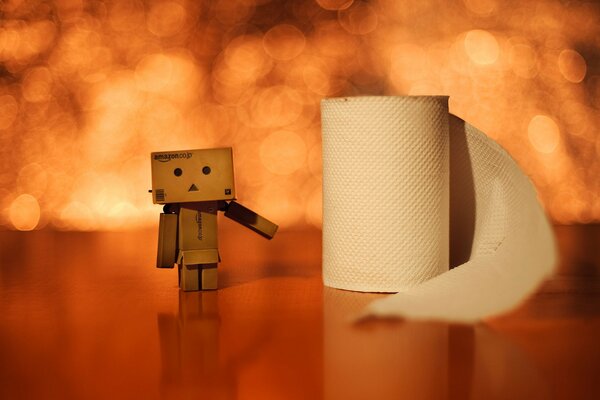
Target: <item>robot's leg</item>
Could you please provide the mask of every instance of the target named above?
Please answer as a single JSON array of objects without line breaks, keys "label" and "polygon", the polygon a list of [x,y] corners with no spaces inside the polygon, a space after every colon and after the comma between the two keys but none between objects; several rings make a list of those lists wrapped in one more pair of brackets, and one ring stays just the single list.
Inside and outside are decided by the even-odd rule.
[{"label": "robot's leg", "polygon": [[218,282],[217,263],[211,264],[203,264],[201,272],[201,284],[202,290],[216,290],[218,286]]},{"label": "robot's leg", "polygon": [[185,265],[187,264],[180,264],[180,288],[185,291],[196,291],[201,290],[201,265],[197,264]]},{"label": "robot's leg", "polygon": [[217,263],[212,264],[193,264],[191,265],[181,264],[179,271],[179,276],[180,288],[185,291],[212,290],[217,289],[218,280],[217,277]]}]

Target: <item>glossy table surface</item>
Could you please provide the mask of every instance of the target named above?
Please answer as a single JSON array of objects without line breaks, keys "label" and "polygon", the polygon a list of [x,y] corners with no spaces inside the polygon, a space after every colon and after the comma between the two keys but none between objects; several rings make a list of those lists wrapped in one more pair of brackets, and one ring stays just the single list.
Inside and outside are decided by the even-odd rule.
[{"label": "glossy table surface", "polygon": [[475,325],[451,325],[443,323],[382,320],[351,324],[348,319],[378,295],[354,293],[322,287],[319,230],[282,232],[270,242],[224,220],[220,232],[220,287],[219,291],[181,293],[176,286],[177,271],[155,269],[156,231],[111,233],[29,232],[0,232],[0,399],[43,398],[83,398],[332,399],[397,398],[430,399],[591,399],[600,397],[600,226],[555,227],[562,260],[556,275],[543,284],[537,293],[511,314]]}]

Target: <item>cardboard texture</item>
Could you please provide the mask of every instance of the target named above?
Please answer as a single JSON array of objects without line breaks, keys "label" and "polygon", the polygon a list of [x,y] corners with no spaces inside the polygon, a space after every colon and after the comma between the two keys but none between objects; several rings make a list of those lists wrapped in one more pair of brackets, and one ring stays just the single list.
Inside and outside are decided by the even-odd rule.
[{"label": "cardboard texture", "polygon": [[232,150],[231,148],[220,148],[216,149],[189,150],[151,153],[152,185],[153,203],[158,204],[179,203],[224,200],[231,200],[235,198],[235,191]]},{"label": "cardboard texture", "polygon": [[158,244],[157,265],[158,268],[173,268],[176,261],[177,251],[177,236],[178,216],[174,214],[167,214],[161,213],[159,220],[159,231]]},{"label": "cardboard texture", "polygon": [[229,218],[252,230],[262,236],[268,239],[272,239],[277,231],[278,226],[272,222],[249,209],[234,201],[232,201],[229,205],[227,210],[224,215]]},{"label": "cardboard texture", "polygon": [[225,215],[266,238],[271,239],[277,231],[277,225],[234,201],[235,193],[232,152],[231,148],[191,150],[151,153],[152,177],[152,194],[154,203],[165,204],[164,213],[160,215],[157,264],[158,268],[172,268],[176,261],[178,265],[179,285],[182,290],[189,291],[217,289],[218,285],[217,265],[220,260],[218,249],[217,212],[226,210]]}]

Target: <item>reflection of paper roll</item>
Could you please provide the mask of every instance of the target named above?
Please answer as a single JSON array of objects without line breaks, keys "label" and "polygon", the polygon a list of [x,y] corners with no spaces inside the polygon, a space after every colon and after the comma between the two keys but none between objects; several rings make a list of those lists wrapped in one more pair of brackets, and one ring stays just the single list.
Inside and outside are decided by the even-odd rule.
[{"label": "reflection of paper roll", "polygon": [[[549,274],[555,263],[555,248],[550,228],[530,182],[506,152],[475,128],[448,114],[446,97],[358,97],[323,100],[322,105],[323,139],[323,274],[325,286],[361,291],[403,292],[374,302],[368,308],[369,314],[472,321],[503,312],[515,306]],[[448,242],[454,246],[449,250],[453,260],[464,264],[448,272]]]},{"label": "reflection of paper roll", "polygon": [[448,326],[444,324],[419,322],[369,327],[349,325],[348,320],[371,300],[374,295],[324,288],[324,385],[325,399],[448,399]]},{"label": "reflection of paper roll", "polygon": [[395,292],[407,289],[439,274],[448,269],[448,117],[446,97],[359,97],[324,100],[322,104],[323,120],[323,179],[324,183],[323,242],[323,275],[326,286],[360,291],[381,292]]},{"label": "reflection of paper roll", "polygon": [[414,321],[405,321],[400,323],[352,325],[347,320],[380,295],[360,293],[324,288],[324,399],[333,399],[544,399],[551,397],[548,383],[532,361],[506,337],[482,324],[470,325]]}]

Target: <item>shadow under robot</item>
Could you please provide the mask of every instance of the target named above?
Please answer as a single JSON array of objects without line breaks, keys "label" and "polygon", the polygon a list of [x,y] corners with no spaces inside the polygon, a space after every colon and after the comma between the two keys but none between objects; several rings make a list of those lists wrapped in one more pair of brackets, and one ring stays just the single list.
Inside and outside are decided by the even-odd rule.
[{"label": "shadow under robot", "polygon": [[185,291],[217,289],[217,266],[220,259],[218,251],[217,212],[223,211],[224,215],[268,239],[272,239],[278,229],[277,225],[234,201],[235,193],[232,148],[218,148],[151,153],[152,187],[153,204],[164,204],[163,211],[160,215],[157,264],[157,268],[173,268],[177,263],[179,274],[179,287]]}]

